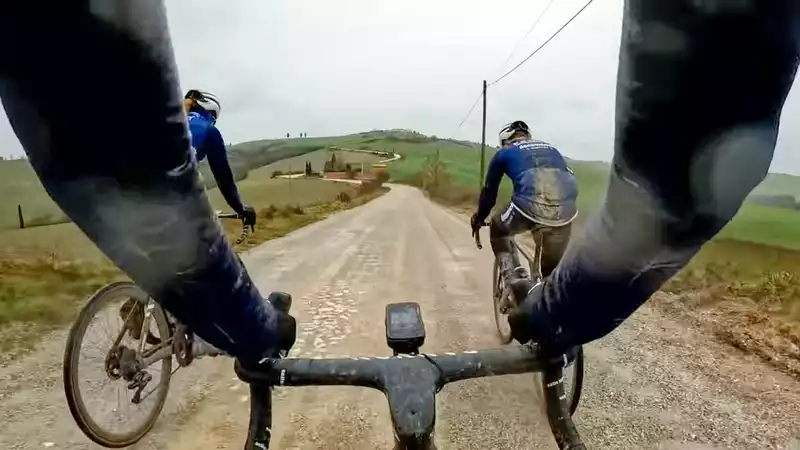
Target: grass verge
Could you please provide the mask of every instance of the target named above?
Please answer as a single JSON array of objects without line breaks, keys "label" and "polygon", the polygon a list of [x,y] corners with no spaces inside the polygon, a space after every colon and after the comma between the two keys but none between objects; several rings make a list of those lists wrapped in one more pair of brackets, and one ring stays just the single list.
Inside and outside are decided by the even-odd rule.
[{"label": "grass verge", "polygon": [[653,297],[653,304],[660,309],[710,331],[717,339],[745,352],[756,355],[769,364],[800,379],[800,277],[795,265],[800,258],[796,252],[767,246],[722,240],[707,245],[689,266],[663,286],[661,292]]},{"label": "grass verge", "polygon": [[[86,298],[107,283],[125,277],[117,268],[109,263],[99,263],[82,260],[65,260],[51,254],[37,257],[0,259],[0,363],[16,358],[31,350],[44,334],[72,322]],[[358,190],[352,195],[339,195],[337,200],[304,206],[269,206],[260,210],[256,230],[245,242],[235,245],[236,251],[244,251],[272,239],[278,238],[306,225],[326,218],[335,213],[364,204],[387,192],[388,188],[380,186],[369,186]],[[241,230],[240,222],[227,220],[223,222],[226,234],[231,242],[235,242]]]}]

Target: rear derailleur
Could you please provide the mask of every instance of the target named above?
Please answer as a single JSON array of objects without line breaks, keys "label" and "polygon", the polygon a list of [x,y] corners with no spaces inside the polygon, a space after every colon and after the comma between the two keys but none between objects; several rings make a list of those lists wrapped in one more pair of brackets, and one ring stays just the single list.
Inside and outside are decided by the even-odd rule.
[{"label": "rear derailleur", "polygon": [[135,391],[131,400],[133,404],[139,404],[142,400],[142,392],[147,385],[153,378],[145,369],[144,365],[134,350],[122,345],[111,350],[107,356],[106,361],[106,371],[108,376],[113,379],[123,378],[127,383],[127,388]]}]

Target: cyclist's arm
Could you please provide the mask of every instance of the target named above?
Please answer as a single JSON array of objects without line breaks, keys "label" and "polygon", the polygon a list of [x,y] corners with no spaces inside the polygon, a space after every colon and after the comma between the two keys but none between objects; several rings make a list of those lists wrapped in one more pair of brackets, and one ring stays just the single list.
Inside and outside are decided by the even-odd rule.
[{"label": "cyclist's arm", "polygon": [[490,162],[483,187],[481,191],[478,204],[477,217],[478,224],[484,222],[490,213],[496,202],[499,187],[505,169],[504,162],[505,151],[500,149],[493,157]]},{"label": "cyclist's arm", "polygon": [[616,141],[614,161],[605,203],[587,225],[582,237],[573,242],[551,279],[545,282],[542,299],[536,303],[531,329],[557,350],[601,337],[616,328],[695,255],[733,217],[750,191],[767,175],[776,142],[780,113],[797,71],[800,18],[796,1],[742,2],[695,1],[688,7],[686,2],[655,2],[647,0],[626,0],[618,82]]},{"label": "cyclist's arm", "polygon": [[228,159],[224,141],[219,130],[215,127],[210,127],[207,134],[204,144],[209,166],[215,179],[218,188],[228,204],[237,214],[242,214],[244,209]]},{"label": "cyclist's arm", "polygon": [[[198,178],[197,165],[191,153],[163,3],[147,2],[134,5],[122,0],[98,2],[60,2],[54,11],[41,12],[21,1],[0,15],[0,41],[16,43],[3,46],[0,59],[0,98],[14,130],[47,192],[71,219],[123,271],[201,337],[229,353],[249,359],[261,357],[275,342],[276,313],[262,299],[225,239]],[[137,115],[133,121],[124,114],[112,114],[116,98],[136,99]],[[136,127],[123,133],[121,128],[133,122]],[[54,75],[53,67],[67,68]]]}]

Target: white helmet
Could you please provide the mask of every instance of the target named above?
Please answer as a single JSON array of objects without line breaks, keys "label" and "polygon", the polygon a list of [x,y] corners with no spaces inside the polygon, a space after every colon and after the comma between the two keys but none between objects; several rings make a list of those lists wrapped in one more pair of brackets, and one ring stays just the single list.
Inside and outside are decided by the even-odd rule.
[{"label": "white helmet", "polygon": [[192,89],[187,92],[184,97],[186,100],[190,98],[194,100],[197,106],[211,113],[215,120],[218,120],[221,110],[221,105],[217,97],[213,94],[208,92]]},{"label": "white helmet", "polygon": [[526,123],[518,120],[510,123],[503,126],[499,133],[499,137],[500,145],[504,146],[507,140],[511,138],[515,134],[519,132],[524,133],[530,136],[530,131]]}]

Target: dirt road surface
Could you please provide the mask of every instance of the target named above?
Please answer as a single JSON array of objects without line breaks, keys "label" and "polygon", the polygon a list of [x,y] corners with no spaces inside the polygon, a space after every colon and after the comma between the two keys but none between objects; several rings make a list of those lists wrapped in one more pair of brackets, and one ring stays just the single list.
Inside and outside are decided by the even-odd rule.
[{"label": "dirt road surface", "polygon": [[[370,203],[309,226],[250,252],[243,258],[262,291],[281,290],[293,293],[299,327],[294,356],[389,355],[384,339],[383,308],[389,302],[416,301],[421,304],[428,334],[425,349],[434,352],[497,347],[490,303],[491,250],[476,250],[464,220],[425,199],[418,191],[398,185],[391,192]],[[716,342],[703,333],[645,307],[610,336],[587,347],[587,378],[576,421],[590,449],[800,449],[800,382]],[[532,374],[469,381],[448,386],[438,397],[437,443],[440,449],[552,449],[556,447],[541,413]],[[236,379],[229,359],[206,358],[175,374],[167,404],[154,430],[134,449],[242,449],[248,411],[247,387]],[[276,399],[273,449],[387,449],[392,447],[387,404],[382,394],[364,388],[283,388]],[[65,332],[51,335],[36,352],[0,370],[0,449],[99,449],[81,434],[68,413],[61,385],[61,359]]]}]

